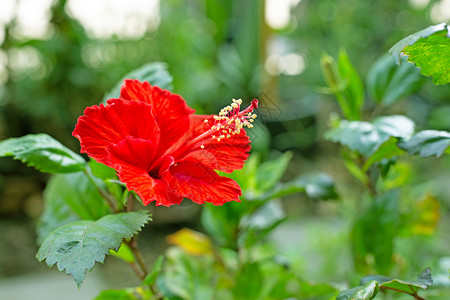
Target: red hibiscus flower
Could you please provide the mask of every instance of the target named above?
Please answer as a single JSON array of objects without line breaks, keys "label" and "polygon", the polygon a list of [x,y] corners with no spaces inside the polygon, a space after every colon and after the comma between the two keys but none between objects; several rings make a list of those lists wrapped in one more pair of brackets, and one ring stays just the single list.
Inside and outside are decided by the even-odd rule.
[{"label": "red hibiscus flower", "polygon": [[146,205],[153,201],[158,205],[168,206],[181,203],[182,199],[186,197],[197,203],[212,202],[215,206],[230,201],[238,201],[242,191],[233,179],[217,175],[215,169],[229,173],[242,167],[250,149],[249,140],[243,127],[252,127],[251,123],[256,116],[251,112],[257,107],[258,101],[253,99],[251,106],[240,112],[241,100],[233,100],[232,104],[222,109],[219,115],[194,115],[194,110],[189,107],[181,96],[137,80],[125,80],[119,99],[109,99],[106,105],[95,105],[85,109],[84,115],[79,118],[73,134],[81,142],[81,151],[97,161],[115,169],[121,181],[125,183],[129,190],[134,190]]}]

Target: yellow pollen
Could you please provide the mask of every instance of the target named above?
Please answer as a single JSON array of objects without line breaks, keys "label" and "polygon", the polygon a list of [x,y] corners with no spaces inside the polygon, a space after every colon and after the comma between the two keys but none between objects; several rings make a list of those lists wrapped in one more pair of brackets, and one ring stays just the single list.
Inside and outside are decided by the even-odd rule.
[{"label": "yellow pollen", "polygon": [[203,145],[201,145],[200,148],[203,149],[206,147]]},{"label": "yellow pollen", "polygon": [[204,123],[208,123],[208,119],[206,119],[205,118]]}]

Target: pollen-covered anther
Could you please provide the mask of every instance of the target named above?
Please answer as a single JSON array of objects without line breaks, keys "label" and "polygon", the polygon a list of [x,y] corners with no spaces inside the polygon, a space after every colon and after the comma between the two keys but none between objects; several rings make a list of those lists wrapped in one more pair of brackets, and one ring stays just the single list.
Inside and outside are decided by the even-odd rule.
[{"label": "pollen-covered anther", "polygon": [[209,132],[212,133],[220,131],[220,135],[211,135],[212,138],[219,141],[225,138],[229,138],[233,135],[240,134],[242,129],[245,127],[249,128],[253,127],[252,123],[256,117],[253,111],[258,105],[258,100],[254,99],[251,103],[252,104],[241,112],[240,109],[242,103],[242,99],[232,99],[232,103],[229,105],[221,109],[218,115],[212,116],[215,121],[214,125],[210,128]]}]

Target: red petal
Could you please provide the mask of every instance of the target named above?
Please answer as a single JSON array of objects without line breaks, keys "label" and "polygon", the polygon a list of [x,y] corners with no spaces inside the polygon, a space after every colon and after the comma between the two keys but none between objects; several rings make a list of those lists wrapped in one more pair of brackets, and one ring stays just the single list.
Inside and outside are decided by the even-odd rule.
[{"label": "red petal", "polygon": [[107,149],[109,145],[114,145],[129,136],[151,141],[156,145],[158,145],[160,133],[159,127],[152,115],[152,110],[151,106],[143,102],[131,102],[115,99],[117,100],[109,101],[109,105],[92,106],[85,109],[83,116],[79,117],[78,122],[72,134],[81,141],[81,152],[86,153],[91,157],[100,162],[110,166]]},{"label": "red petal", "polygon": [[188,106],[183,98],[177,94],[173,94],[156,86],[152,86],[147,82],[141,82],[137,80],[125,80],[125,83],[122,87],[120,96],[122,99],[129,100],[142,101],[151,105],[154,112],[155,118],[161,129],[161,134],[164,138],[159,147],[158,153],[161,154],[185,134],[189,126],[189,116],[195,111]]},{"label": "red petal", "polygon": [[[168,190],[167,184],[165,180],[160,178],[153,178],[149,175],[148,170],[154,156],[155,150],[153,143],[149,141],[128,137],[126,140],[122,141],[116,145],[109,147],[110,153],[110,159],[116,170],[118,171],[119,179],[126,184],[127,188],[136,192],[142,200],[144,205],[148,205],[151,201],[156,201],[156,205],[170,206],[174,204],[180,204],[184,197],[175,194]],[[163,167],[168,169],[173,162],[173,158],[171,163],[165,163]]]},{"label": "red petal", "polygon": [[200,164],[192,162],[183,162],[173,166],[166,172],[162,173],[163,178],[166,180],[171,190],[182,196],[186,197],[197,203],[202,204],[205,202],[210,202],[215,205],[221,205],[230,201],[240,201],[241,190],[238,184],[233,180],[229,178],[220,176],[213,170],[210,168]]},{"label": "red petal", "polygon": [[[208,137],[208,139],[203,142],[204,149],[199,147],[203,144],[200,143],[194,147],[192,152],[185,157],[179,159],[181,161],[186,159],[191,160],[195,159],[199,162],[211,168],[229,173],[235,170],[241,169],[248,158],[250,149],[250,140],[246,134],[245,130],[241,129],[240,134],[233,135],[229,138],[225,138],[220,141]],[[190,128],[188,133],[186,136],[187,139],[197,136],[206,131],[214,124],[214,118],[210,115],[192,115],[190,118]],[[209,155],[210,153],[216,158],[214,160],[209,159],[209,163],[207,163]],[[204,119],[208,119],[209,123],[204,123]]]}]

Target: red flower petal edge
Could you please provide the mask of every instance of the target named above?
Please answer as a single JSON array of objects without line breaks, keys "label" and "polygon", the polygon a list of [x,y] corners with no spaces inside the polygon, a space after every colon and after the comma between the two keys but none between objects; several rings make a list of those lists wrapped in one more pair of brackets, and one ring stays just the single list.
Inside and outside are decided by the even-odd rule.
[{"label": "red flower petal edge", "polygon": [[156,205],[170,206],[176,204],[180,204],[184,197],[200,204],[208,202],[218,206],[230,201],[239,201],[241,190],[238,184],[229,178],[218,175],[215,169],[229,173],[242,167],[250,149],[250,141],[243,127],[251,128],[255,115],[253,111],[259,104],[255,98],[247,109],[240,111],[241,100],[233,100],[232,104],[222,109],[219,115],[196,115],[181,96],[137,80],[125,80],[119,99],[109,99],[106,105],[101,104],[86,108],[83,115],[79,117],[73,135],[80,140],[81,151],[94,159],[115,169],[121,181],[125,183],[129,190],[134,190],[146,205],[154,201]]}]

